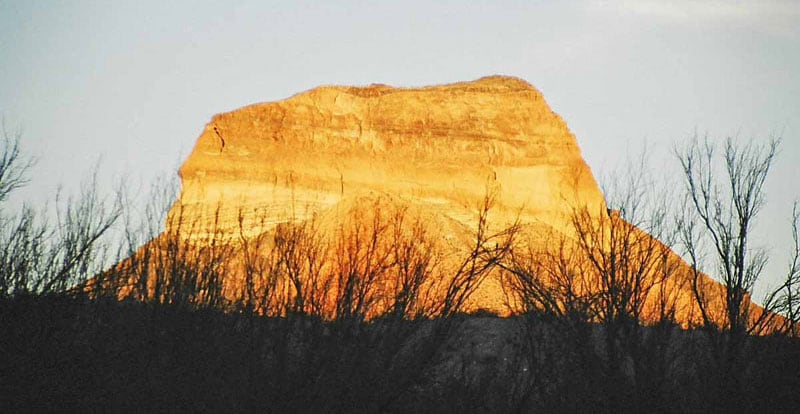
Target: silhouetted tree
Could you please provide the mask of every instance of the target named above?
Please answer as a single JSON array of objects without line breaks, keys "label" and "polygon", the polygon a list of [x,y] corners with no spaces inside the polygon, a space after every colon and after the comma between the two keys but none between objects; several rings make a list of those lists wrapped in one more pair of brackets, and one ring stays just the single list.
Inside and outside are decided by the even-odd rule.
[{"label": "silhouetted tree", "polygon": [[[793,296],[796,291],[797,253],[785,283],[777,290],[766,295],[760,308],[752,300],[753,288],[762,275],[768,259],[767,251],[752,244],[752,234],[755,222],[764,205],[766,197],[764,186],[778,149],[781,140],[773,138],[764,144],[751,143],[739,144],[728,138],[719,157],[715,145],[707,138],[702,142],[695,136],[684,150],[676,152],[682,168],[685,187],[685,205],[679,225],[682,243],[692,269],[692,287],[711,349],[712,373],[717,376],[711,380],[709,389],[717,393],[711,397],[716,407],[725,412],[756,408],[747,405],[745,380],[750,364],[756,358],[750,353],[749,336],[778,332],[783,324],[777,313],[782,297],[791,322]],[[701,272],[707,272],[721,283],[721,287],[706,280]]]},{"label": "silhouetted tree", "polygon": [[29,180],[27,176],[28,170],[34,165],[34,158],[22,157],[20,144],[21,136],[20,132],[12,133],[8,132],[4,123],[2,125],[2,150],[0,150],[0,203],[4,202],[13,191],[27,184]]}]

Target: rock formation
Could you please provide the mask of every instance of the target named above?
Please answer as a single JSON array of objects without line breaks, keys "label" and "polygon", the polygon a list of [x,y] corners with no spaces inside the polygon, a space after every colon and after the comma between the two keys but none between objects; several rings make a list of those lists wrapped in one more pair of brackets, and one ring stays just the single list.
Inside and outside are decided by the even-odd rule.
[{"label": "rock formation", "polygon": [[[398,88],[381,85],[362,87],[324,86],[276,102],[257,104],[214,116],[201,134],[192,153],[180,169],[182,193],[169,215],[167,229],[186,218],[200,224],[199,229],[213,229],[235,240],[245,240],[274,231],[281,223],[315,220],[329,232],[336,231],[331,223],[369,218],[376,206],[402,205],[426,223],[428,235],[455,254],[469,242],[470,231],[475,228],[476,208],[489,191],[496,195],[491,214],[492,225],[499,229],[518,221],[527,244],[540,252],[554,249],[560,240],[575,239],[574,209],[586,207],[591,221],[606,213],[605,201],[572,133],[561,118],[550,109],[540,92],[522,79],[494,76],[467,82],[419,88]],[[508,299],[497,276],[486,278],[470,297],[468,307],[508,314]],[[685,323],[692,318],[691,291],[680,286],[672,299],[683,303],[677,317]],[[242,280],[225,280],[229,292]],[[201,239],[208,235],[194,230],[189,237]],[[670,261],[686,267],[678,257],[670,252]],[[677,276],[668,284],[679,286],[684,284]]]},{"label": "rock formation", "polygon": [[[306,220],[316,214],[337,210],[378,197],[391,197],[452,225],[439,225],[437,231],[444,239],[463,238],[475,225],[476,207],[490,189],[498,193],[490,214],[496,229],[516,221],[564,233],[571,227],[569,214],[574,206],[598,206],[591,211],[604,211],[603,197],[581,154],[576,139],[561,118],[550,109],[540,92],[526,82],[516,78],[493,76],[470,82],[420,88],[397,88],[381,85],[362,87],[323,86],[277,102],[253,105],[215,116],[202,132],[191,155],[180,170],[183,185],[180,200],[180,215],[202,220],[202,228],[217,228],[226,233],[253,236],[270,230],[281,222]],[[503,294],[497,280],[489,280],[473,295],[472,306],[503,312]],[[176,206],[169,215],[178,215]]]},{"label": "rock formation", "polygon": [[[180,170],[183,186],[181,200],[189,210],[209,212],[220,202],[224,226],[235,226],[233,208],[248,211],[269,207],[269,226],[291,218],[302,219],[344,201],[366,194],[388,194],[420,204],[471,227],[475,204],[486,192],[487,184],[498,183],[501,192],[494,212],[506,220],[519,214],[522,221],[543,223],[563,228],[564,213],[573,205],[603,205],[603,198],[574,138],[561,118],[550,110],[539,91],[520,79],[504,77],[487,77],[476,81],[424,88],[394,88],[382,85],[363,87],[320,87],[279,102],[258,104],[215,116],[201,134],[194,149]],[[251,232],[260,232],[266,229],[252,224]]]}]

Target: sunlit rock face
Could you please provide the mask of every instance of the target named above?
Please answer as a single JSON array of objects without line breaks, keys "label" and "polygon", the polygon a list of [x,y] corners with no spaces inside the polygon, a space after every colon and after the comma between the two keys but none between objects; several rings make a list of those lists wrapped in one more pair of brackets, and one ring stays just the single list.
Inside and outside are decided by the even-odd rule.
[{"label": "sunlit rock face", "polygon": [[[363,212],[375,205],[403,205],[427,225],[426,233],[454,258],[469,248],[470,231],[476,227],[476,209],[489,191],[497,196],[489,216],[494,230],[518,221],[523,227],[519,238],[535,251],[557,250],[559,240],[575,238],[572,216],[576,208],[587,208],[591,217],[606,214],[604,199],[581,153],[575,137],[560,117],[551,110],[538,90],[518,78],[493,76],[467,82],[420,88],[398,88],[382,85],[362,87],[323,86],[277,102],[257,104],[215,116],[201,134],[192,153],[181,168],[182,194],[170,213],[168,224],[180,221],[200,221],[190,237],[205,237],[198,229],[214,228],[237,241],[273,231],[280,223],[313,220],[332,233],[337,223],[371,215]],[[508,298],[496,274],[483,281],[468,301],[467,309],[486,309],[502,314],[508,314]],[[684,322],[697,318],[688,286],[672,293],[680,304],[677,317]],[[669,284],[687,286],[684,278],[676,276]],[[226,281],[228,291],[235,291],[236,281]],[[686,268],[676,255],[669,259]]]},{"label": "sunlit rock face", "polygon": [[237,213],[269,210],[267,223],[248,222],[247,232],[257,233],[284,220],[308,218],[310,214],[331,208],[344,199],[370,194],[386,194],[418,204],[472,227],[473,211],[490,186],[496,186],[500,193],[494,209],[494,220],[507,222],[518,215],[525,222],[541,222],[558,228],[566,226],[564,213],[575,204],[603,205],[603,198],[573,136],[562,119],[551,110],[539,91],[523,80],[507,77],[489,77],[470,82],[422,88],[395,88],[383,85],[363,87],[320,87],[278,102],[253,105],[215,116],[201,134],[190,157],[179,170],[183,181],[182,203],[195,214],[213,211],[219,204],[223,227],[238,227]]}]

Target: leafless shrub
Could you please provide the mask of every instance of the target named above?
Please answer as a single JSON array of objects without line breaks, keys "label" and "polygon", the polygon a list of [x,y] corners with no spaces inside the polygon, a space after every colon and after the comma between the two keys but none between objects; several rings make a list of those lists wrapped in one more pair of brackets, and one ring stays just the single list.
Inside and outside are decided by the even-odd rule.
[{"label": "leafless shrub", "polygon": [[793,204],[791,226],[793,243],[792,244],[791,257],[786,276],[782,284],[771,293],[766,302],[775,304],[774,311],[779,314],[785,316],[785,320],[776,322],[776,330],[794,338],[800,337],[800,205],[796,202]]},{"label": "leafless shrub", "polygon": [[[685,206],[679,225],[681,241],[692,268],[692,289],[702,317],[702,325],[710,345],[708,372],[710,388],[716,401],[729,409],[741,409],[747,401],[744,397],[749,386],[745,379],[758,357],[752,354],[753,335],[759,335],[792,332],[795,313],[797,286],[797,245],[784,283],[765,296],[760,307],[755,304],[752,298],[754,287],[762,276],[768,259],[766,250],[753,245],[751,238],[755,222],[766,200],[764,185],[777,153],[781,140],[773,137],[763,145],[754,143],[738,144],[729,138],[726,142],[722,154],[718,155],[716,146],[707,138],[701,141],[696,135],[684,150],[677,153],[682,169],[685,186]],[[706,272],[714,276],[721,286],[705,281],[701,272]],[[797,240],[797,211],[793,215],[793,234]]]},{"label": "leafless shrub", "polygon": [[[47,220],[49,212],[46,208],[38,210],[25,204],[17,215],[7,215],[5,205],[0,219],[0,294],[11,296],[23,294],[43,295],[68,293],[103,270],[109,259],[109,233],[121,215],[122,207],[119,199],[109,202],[101,198],[97,191],[96,172],[89,181],[85,182],[79,195],[64,200],[59,192],[56,198],[55,213],[55,224]],[[27,183],[26,171],[33,164],[20,158],[19,138],[11,139],[6,135],[3,140],[2,159],[0,163],[0,203],[4,203],[10,192]]]},{"label": "leafless shrub", "polygon": [[[571,216],[571,226],[568,233],[545,235],[552,242],[545,245],[530,242],[526,250],[518,246],[503,265],[505,286],[510,303],[529,317],[528,330],[532,349],[547,350],[548,340],[541,335],[543,324],[554,324],[562,337],[560,351],[558,345],[549,349],[572,362],[574,369],[584,370],[587,379],[600,376],[605,391],[603,399],[612,411],[622,406],[646,401],[637,395],[659,395],[669,374],[665,369],[675,356],[668,348],[675,325],[675,317],[682,280],[677,268],[679,260],[670,250],[670,233],[667,198],[657,198],[644,168],[645,163],[643,158],[638,171],[614,177],[624,181],[607,190],[609,207],[575,207]],[[598,344],[596,325],[603,340]],[[657,365],[664,367],[657,372],[650,369]],[[547,389],[547,384],[537,383],[539,389]],[[577,383],[569,387],[582,387]]]}]

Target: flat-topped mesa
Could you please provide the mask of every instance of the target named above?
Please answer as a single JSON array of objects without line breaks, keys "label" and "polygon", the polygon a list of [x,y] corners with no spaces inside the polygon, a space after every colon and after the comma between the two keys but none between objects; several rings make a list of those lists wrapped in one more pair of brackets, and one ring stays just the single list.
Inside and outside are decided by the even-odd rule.
[{"label": "flat-topped mesa", "polygon": [[[418,88],[325,86],[277,102],[257,104],[215,116],[202,132],[191,155],[181,168],[182,194],[169,213],[165,232],[119,266],[123,279],[128,270],[136,282],[127,288],[158,297],[160,276],[143,278],[137,272],[150,267],[153,258],[170,259],[170,255],[151,255],[147,249],[167,250],[180,265],[159,263],[172,269],[213,266],[200,274],[222,278],[209,280],[222,289],[200,288],[199,295],[219,295],[235,303],[261,289],[284,300],[283,304],[304,303],[301,310],[330,308],[320,314],[336,318],[336,296],[353,288],[346,277],[365,277],[367,302],[381,308],[366,313],[373,316],[410,300],[453,305],[454,299],[441,297],[456,292],[469,292],[463,310],[485,309],[502,314],[525,311],[496,271],[478,283],[452,290],[445,286],[460,278],[462,269],[477,269],[463,259],[504,250],[491,242],[475,245],[476,209],[491,192],[495,201],[489,214],[490,232],[517,222],[516,252],[523,261],[527,251],[537,268],[567,273],[570,280],[578,278],[576,294],[596,292],[604,269],[593,269],[579,246],[582,239],[594,255],[607,250],[610,223],[617,223],[616,237],[628,237],[627,251],[649,252],[641,257],[662,260],[641,262],[649,289],[642,309],[644,321],[657,321],[656,313],[674,305],[675,319],[685,325],[700,321],[690,281],[691,268],[677,255],[645,233],[607,211],[602,194],[564,121],[549,108],[538,90],[518,78],[492,76],[469,82]],[[413,295],[406,285],[412,270],[426,276]],[[703,275],[697,283],[721,294],[722,286]],[[581,223],[600,237],[578,238]],[[721,316],[725,309],[720,299],[708,305]],[[660,282],[657,273],[669,270],[669,278]],[[299,225],[277,226],[290,221]]]},{"label": "flat-topped mesa", "polygon": [[[519,216],[522,221],[545,223],[556,228],[565,228],[572,205],[604,206],[603,198],[573,136],[562,119],[550,109],[540,92],[522,79],[494,76],[467,82],[419,88],[396,88],[384,85],[361,87],[323,86],[277,102],[252,105],[215,116],[201,134],[192,153],[180,170],[183,184],[181,199],[185,214],[209,220],[219,206],[219,225],[225,229],[239,229],[238,218],[240,211],[249,223],[245,228],[251,234],[262,232],[282,221],[307,218],[311,214],[331,208],[344,199],[370,194],[384,194],[421,205],[472,227],[475,207],[490,186],[500,188],[493,217],[508,222]],[[263,221],[256,221],[248,215],[256,210]]]}]

